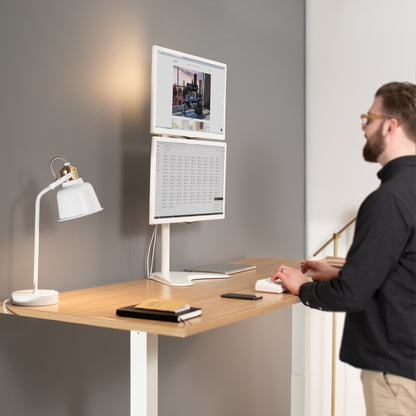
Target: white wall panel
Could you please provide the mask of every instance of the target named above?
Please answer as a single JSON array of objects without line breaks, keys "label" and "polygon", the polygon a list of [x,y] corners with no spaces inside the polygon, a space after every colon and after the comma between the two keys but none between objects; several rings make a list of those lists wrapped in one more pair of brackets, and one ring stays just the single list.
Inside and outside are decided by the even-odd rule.
[{"label": "white wall panel", "polygon": [[[337,0],[306,0],[306,123],[307,171],[306,175],[307,199],[307,253],[309,257],[335,232],[355,216],[358,208],[364,197],[379,185],[376,174],[381,165],[369,164],[363,161],[361,154],[365,139],[360,129],[359,115],[366,112],[371,105],[376,88],[389,81],[416,81],[416,56],[414,44],[416,37],[416,2],[412,0],[400,0],[393,2],[386,0]],[[331,386],[330,344],[332,339],[330,314],[307,310],[305,319],[306,327],[305,402],[305,416],[330,416]],[[338,362],[336,369],[336,416],[352,416],[365,413],[358,370]],[[339,253],[344,256],[352,239],[352,228],[340,240]],[[343,318],[341,314],[338,318],[338,331],[342,332]],[[319,258],[333,254],[333,248],[329,247]]]}]

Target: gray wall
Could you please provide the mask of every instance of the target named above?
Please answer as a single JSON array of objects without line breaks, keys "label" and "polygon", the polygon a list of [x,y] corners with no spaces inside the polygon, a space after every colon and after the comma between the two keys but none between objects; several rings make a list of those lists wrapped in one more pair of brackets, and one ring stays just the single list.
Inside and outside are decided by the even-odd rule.
[{"label": "gray wall", "polygon": [[[100,214],[65,223],[57,223],[55,197],[52,192],[42,198],[40,264],[40,287],[63,291],[136,279],[144,276],[144,256],[151,230],[148,221],[149,119],[151,44],[156,44],[228,63],[227,130],[228,151],[226,220],[171,226],[171,268],[213,261],[227,261],[251,256],[300,257],[304,255],[304,0],[215,0],[207,1],[71,0],[0,0],[0,192],[0,299],[7,298],[12,290],[29,288],[32,282],[34,203],[37,193],[52,181],[47,165],[54,155],[62,155],[78,166],[82,177],[93,184],[105,210]],[[127,415],[129,406],[128,333],[0,316],[0,395],[2,415]],[[287,309],[186,339],[160,338],[159,395],[160,415],[232,415],[273,414],[289,415],[290,403],[291,309]],[[238,363],[245,363],[248,371],[236,368]]]}]

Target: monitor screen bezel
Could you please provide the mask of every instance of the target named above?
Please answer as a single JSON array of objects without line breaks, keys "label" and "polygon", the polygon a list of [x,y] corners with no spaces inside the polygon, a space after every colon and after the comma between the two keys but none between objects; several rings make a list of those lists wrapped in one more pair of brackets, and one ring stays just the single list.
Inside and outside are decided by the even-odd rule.
[{"label": "monitor screen bezel", "polygon": [[[199,140],[164,137],[156,136],[152,138],[150,168],[150,178],[149,201],[149,224],[163,224],[192,222],[225,219],[226,174],[227,142],[215,141],[205,141]],[[222,213],[218,214],[202,215],[196,215],[176,217],[155,218],[156,184],[156,156],[157,144],[162,141],[172,143],[180,143],[207,146],[220,146],[224,148],[223,183],[223,208]]]},{"label": "monitor screen bezel", "polygon": [[[152,48],[152,61],[151,84],[151,105],[150,128],[151,134],[158,135],[163,135],[179,137],[186,137],[202,139],[217,140],[225,140],[226,110],[226,90],[227,68],[226,64],[193,55],[154,45]],[[223,124],[222,133],[217,133],[194,130],[175,129],[156,126],[157,104],[157,97],[159,85],[157,77],[159,61],[159,53],[165,53],[170,54],[179,58],[183,58],[197,61],[203,64],[218,66],[224,69],[224,93],[222,98],[223,100]]]}]

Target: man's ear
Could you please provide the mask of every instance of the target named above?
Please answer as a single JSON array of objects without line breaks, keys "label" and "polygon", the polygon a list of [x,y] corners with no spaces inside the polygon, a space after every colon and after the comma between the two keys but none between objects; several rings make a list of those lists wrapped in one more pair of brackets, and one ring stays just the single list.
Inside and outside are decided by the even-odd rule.
[{"label": "man's ear", "polygon": [[399,126],[399,123],[397,119],[395,118],[392,118],[388,119],[388,127],[387,132],[390,133],[394,133]]}]

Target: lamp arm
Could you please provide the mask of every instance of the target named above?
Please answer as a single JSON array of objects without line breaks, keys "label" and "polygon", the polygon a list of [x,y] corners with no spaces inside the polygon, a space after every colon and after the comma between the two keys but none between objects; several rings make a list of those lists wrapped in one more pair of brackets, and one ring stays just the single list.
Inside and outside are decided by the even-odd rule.
[{"label": "lamp arm", "polygon": [[34,255],[33,278],[33,291],[36,292],[38,291],[38,280],[39,258],[39,233],[40,211],[40,201],[41,197],[49,191],[54,189],[69,179],[73,177],[72,171],[52,183],[38,194],[35,203],[35,219],[34,242]]}]

